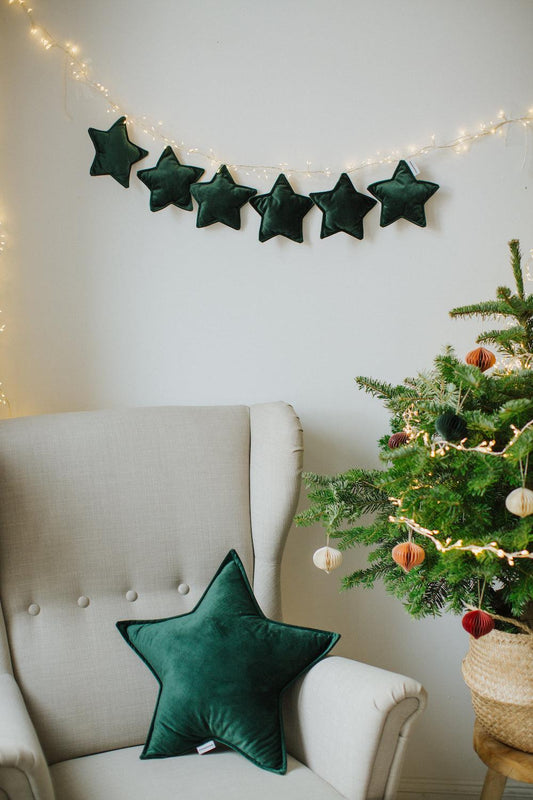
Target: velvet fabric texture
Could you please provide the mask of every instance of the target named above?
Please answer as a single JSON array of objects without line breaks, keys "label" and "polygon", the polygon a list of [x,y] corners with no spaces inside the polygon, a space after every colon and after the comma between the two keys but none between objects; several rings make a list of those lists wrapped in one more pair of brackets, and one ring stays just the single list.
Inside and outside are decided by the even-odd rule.
[{"label": "velvet fabric texture", "polygon": [[166,146],[155,167],[137,171],[138,178],[150,189],[150,209],[154,212],[161,210],[171,204],[188,211],[193,209],[190,188],[191,184],[199,179],[205,173],[202,168],[186,165],[180,163],[171,146]]},{"label": "velvet fabric texture", "polygon": [[253,207],[262,217],[259,234],[259,241],[264,242],[273,237],[279,235],[283,236],[299,243],[303,243],[303,218],[313,206],[313,202],[309,197],[295,193],[285,175],[280,174],[270,192],[253,198],[250,202]]},{"label": "velvet fabric texture", "polygon": [[344,232],[358,239],[363,239],[364,234],[363,227],[363,218],[378,202],[373,198],[358,192],[355,188],[347,173],[342,173],[334,188],[329,191],[311,193],[310,197],[323,213],[320,238],[325,238],[339,232]]},{"label": "velvet fabric texture", "polygon": [[376,182],[368,186],[368,191],[376,197],[382,204],[380,223],[382,228],[402,218],[422,227],[426,226],[424,203],[440,188],[438,184],[427,181],[417,180],[405,160],[400,160],[391,179]]},{"label": "velvet fabric texture", "polygon": [[241,226],[240,210],[256,192],[256,189],[236,184],[233,179],[226,165],[222,165],[210,182],[196,184],[191,187],[191,194],[199,205],[196,226],[200,228],[219,222],[238,230]]},{"label": "velvet fabric texture", "polygon": [[193,611],[187,614],[159,620],[137,620],[116,622],[120,633],[153,673],[160,685],[159,695],[141,759],[160,758],[185,754],[211,739],[239,752],[259,767],[280,774],[285,773],[287,761],[280,706],[282,692],[299,676],[328,653],[339,638],[339,634],[284,624],[267,618],[258,606],[237,553],[231,550]]},{"label": "velvet fabric texture", "polygon": [[128,137],[126,122],[126,117],[122,116],[106,132],[93,128],[88,129],[89,134],[95,148],[95,156],[90,169],[90,176],[110,175],[124,187],[128,189],[131,166],[148,155],[148,151],[131,142]]}]

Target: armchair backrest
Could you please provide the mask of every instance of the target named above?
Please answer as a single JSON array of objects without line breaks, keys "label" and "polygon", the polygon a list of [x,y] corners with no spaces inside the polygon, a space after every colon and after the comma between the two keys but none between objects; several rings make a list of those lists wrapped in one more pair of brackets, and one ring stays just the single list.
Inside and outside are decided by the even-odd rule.
[{"label": "armchair backrest", "polygon": [[269,617],[280,615],[279,573],[281,554],[298,498],[302,448],[300,424],[291,407],[280,402],[246,407],[175,407],[58,414],[0,422],[0,602],[0,672],[14,670],[49,763],[90,753],[144,742],[158,691],[154,678],[123,641],[115,628],[116,620],[156,618],[188,612],[194,607],[229,548],[235,547],[243,561],[262,609]]}]

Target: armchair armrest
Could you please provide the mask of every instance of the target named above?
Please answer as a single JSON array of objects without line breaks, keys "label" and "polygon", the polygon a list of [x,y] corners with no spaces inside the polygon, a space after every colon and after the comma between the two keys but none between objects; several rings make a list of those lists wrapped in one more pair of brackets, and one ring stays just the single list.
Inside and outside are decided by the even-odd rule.
[{"label": "armchair armrest", "polygon": [[408,732],[414,719],[426,705],[426,692],[418,682],[403,676],[345,658],[332,656],[318,663],[287,691],[284,706],[284,721],[288,751],[350,800],[392,800],[396,795]]},{"label": "armchair armrest", "polygon": [[10,673],[1,673],[0,681],[0,796],[6,796],[11,800],[54,800],[54,792],[46,760],[17,683]]}]

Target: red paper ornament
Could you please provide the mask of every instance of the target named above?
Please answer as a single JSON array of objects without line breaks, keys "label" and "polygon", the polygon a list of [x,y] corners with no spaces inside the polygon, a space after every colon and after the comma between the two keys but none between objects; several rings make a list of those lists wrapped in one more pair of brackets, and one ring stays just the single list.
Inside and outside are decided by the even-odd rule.
[{"label": "red paper ornament", "polygon": [[492,367],[496,361],[495,355],[490,350],[480,347],[467,353],[465,359],[466,363],[472,365],[476,366],[483,372]]},{"label": "red paper ornament", "polygon": [[403,568],[406,573],[407,573],[414,567],[422,563],[425,558],[425,552],[422,547],[410,541],[408,541],[397,545],[392,549],[392,559]]},{"label": "red paper ornament", "polygon": [[477,639],[491,632],[495,626],[494,620],[490,614],[479,609],[468,612],[462,619],[462,624],[464,629],[475,638]]},{"label": "red paper ornament", "polygon": [[391,435],[388,441],[388,446],[390,449],[394,449],[403,445],[407,443],[409,438],[407,433],[405,431],[401,431]]}]

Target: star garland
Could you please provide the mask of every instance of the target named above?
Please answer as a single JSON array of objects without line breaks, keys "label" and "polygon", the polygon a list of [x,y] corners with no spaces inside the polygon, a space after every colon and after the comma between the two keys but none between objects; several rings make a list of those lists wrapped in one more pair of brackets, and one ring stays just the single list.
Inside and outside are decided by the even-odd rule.
[{"label": "star garland", "polygon": [[[310,197],[296,193],[284,173],[280,173],[269,193],[257,195],[257,189],[237,184],[226,165],[221,165],[209,182],[196,183],[204,171],[200,168],[180,164],[171,146],[167,144],[155,167],[137,171],[138,178],[151,190],[150,207],[152,211],[161,210],[171,204],[186,210],[192,210],[191,194],[198,204],[197,227],[201,228],[219,222],[237,230],[241,227],[240,210],[248,201],[261,217],[258,241],[265,242],[274,237],[281,236],[299,243],[303,242],[303,219],[315,204],[323,211],[321,239],[342,231],[359,239],[363,238],[362,219],[377,202],[372,198],[357,192],[346,173],[342,174],[333,190],[314,194]],[[372,185],[368,188],[382,203],[381,227],[403,218],[420,226],[426,226],[424,204],[440,187],[434,183],[417,180],[407,162],[401,160],[392,178]],[[131,141],[128,136],[125,117],[121,117],[106,131],[88,128],[96,153],[90,169],[91,176],[109,175],[125,188],[129,187],[130,171],[133,164],[147,156],[148,152]]]},{"label": "star garland", "polygon": [[[154,141],[158,140],[166,146],[155,167],[138,171],[138,178],[150,188],[150,209],[157,212],[170,204],[191,211],[191,198],[211,196],[210,204],[199,202],[197,228],[219,222],[240,229],[240,209],[247,200],[262,217],[258,240],[264,242],[279,235],[303,243],[302,220],[314,202],[323,213],[321,239],[342,232],[358,239],[363,239],[362,218],[372,207],[372,199],[356,190],[348,176],[356,171],[398,161],[393,177],[373,183],[367,188],[381,203],[380,226],[385,227],[402,218],[421,227],[426,227],[425,203],[439,188],[438,184],[416,179],[417,170],[405,158],[426,155],[437,150],[452,150],[458,153],[466,152],[471,144],[487,136],[503,134],[507,126],[520,124],[527,129],[533,122],[533,107],[522,115],[508,118],[502,109],[495,122],[482,123],[476,132],[462,130],[459,136],[440,145],[435,134],[429,143],[421,147],[414,146],[368,157],[341,170],[313,169],[308,159],[306,169],[293,168],[286,163],[267,165],[229,163],[218,158],[212,148],[204,151],[197,147],[187,147],[184,142],[164,132],[163,121],[150,122],[146,115],[135,116],[129,113],[112,97],[109,89],[90,75],[87,62],[79,56],[79,47],[69,42],[64,42],[52,34],[38,21],[26,0],[8,0],[9,4],[22,10],[26,16],[32,37],[47,51],[56,50],[64,54],[65,62],[65,75],[85,85],[104,99],[108,113],[121,115],[108,131],[91,128],[90,133],[96,152],[91,169],[91,175],[110,175],[125,187],[129,186],[130,169],[134,163],[149,154],[129,139],[126,126],[136,125]],[[221,174],[233,181],[229,170],[243,170],[266,178],[273,173],[278,174],[270,193],[257,196],[256,190],[233,183],[242,198],[244,188],[249,194],[241,205],[235,205],[236,192],[224,194],[228,205],[218,203],[217,210],[213,215],[213,189],[219,189]],[[293,175],[330,175],[334,172],[342,172],[334,188],[328,191],[311,193],[311,197],[295,194],[288,180]],[[193,154],[208,160],[215,171],[213,179],[206,184],[194,184],[200,175],[200,167],[181,165],[173,149],[178,147],[189,155]]]}]

